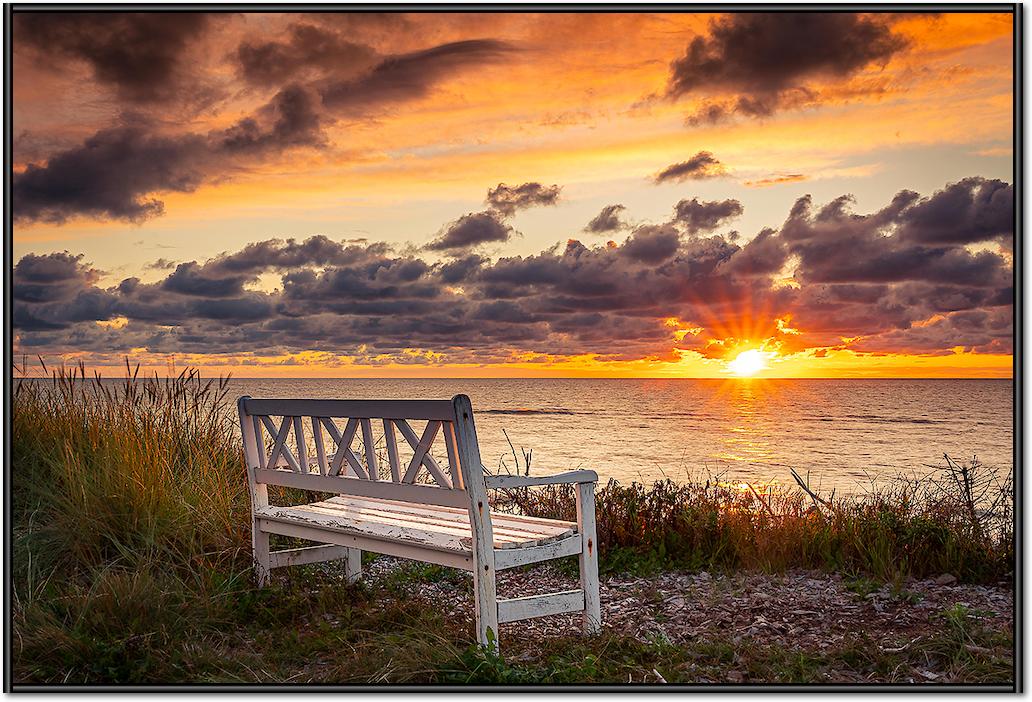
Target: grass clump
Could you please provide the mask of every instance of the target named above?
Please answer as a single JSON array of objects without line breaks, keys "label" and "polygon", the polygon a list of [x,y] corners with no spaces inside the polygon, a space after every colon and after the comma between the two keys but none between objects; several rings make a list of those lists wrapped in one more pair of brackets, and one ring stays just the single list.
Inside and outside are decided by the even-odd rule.
[{"label": "grass clump", "polygon": [[[992,582],[1012,578],[1014,553],[1010,506],[1013,495],[1009,484],[997,484],[993,510],[972,506],[970,483],[993,481],[975,461],[964,466],[965,474],[947,472],[943,477],[912,481],[898,480],[873,493],[834,500],[823,499],[801,481],[801,489],[754,488],[708,480],[677,483],[667,480],[648,486],[637,483],[622,485],[612,479],[595,493],[601,570],[650,572],[667,568],[781,571],[792,568],[826,569],[898,582],[908,577],[925,577],[949,573],[967,582]],[[569,486],[548,486],[543,488],[507,490],[498,503],[528,515],[575,520],[574,490]]]},{"label": "grass clump", "polygon": [[128,381],[120,388],[87,377],[82,370],[57,374],[50,380],[22,380],[15,387],[12,410],[13,514],[17,563],[27,569],[31,563],[34,574],[23,572],[21,577],[31,577],[60,567],[65,574],[102,565],[136,570],[156,563],[177,565],[184,577],[214,568],[230,570],[250,566],[249,503],[241,448],[233,433],[230,415],[225,411],[226,379],[202,381],[196,371],[185,371],[175,378]]},{"label": "grass clump", "polygon": [[625,683],[630,684],[685,683],[861,683],[870,681],[908,683],[950,683],[1009,685],[1014,678],[1010,652],[1011,638],[1005,634],[978,629],[970,632],[973,643],[962,645],[949,634],[930,637],[905,647],[887,650],[861,634],[821,651],[806,651],[750,638],[703,637],[689,642],[676,644],[660,640],[643,640],[609,631],[594,638],[566,637],[549,640],[535,661],[511,663],[492,653],[470,647],[435,673],[436,681],[452,683],[509,684]]}]

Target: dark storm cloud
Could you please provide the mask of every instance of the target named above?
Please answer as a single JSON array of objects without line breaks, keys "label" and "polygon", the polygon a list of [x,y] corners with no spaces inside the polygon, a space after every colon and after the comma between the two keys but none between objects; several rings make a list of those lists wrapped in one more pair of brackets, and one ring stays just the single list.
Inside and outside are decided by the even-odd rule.
[{"label": "dark storm cloud", "polygon": [[667,225],[647,225],[637,228],[632,235],[627,239],[621,249],[623,254],[636,261],[653,264],[658,264],[672,257],[677,251],[680,245],[680,235],[677,230]]},{"label": "dark storm cloud", "polygon": [[14,174],[11,188],[15,220],[63,222],[71,216],[84,215],[98,219],[113,219],[138,222],[163,213],[163,202],[148,195],[157,192],[192,192],[203,180],[207,150],[204,138],[198,135],[168,136],[154,135],[141,126],[120,126],[98,132],[81,145],[53,154],[44,166],[30,164],[24,172]]},{"label": "dark storm cloud", "polygon": [[[723,358],[737,341],[726,337],[748,314],[750,341],[764,339],[783,352],[846,348],[869,353],[945,353],[957,346],[980,352],[1009,352],[1012,334],[1013,271],[1006,256],[991,250],[969,251],[965,242],[997,242],[1014,234],[1001,230],[997,212],[1006,189],[993,181],[968,179],[925,197],[904,189],[882,208],[868,214],[855,214],[849,195],[816,205],[809,196],[796,201],[781,228],[764,230],[742,244],[729,235],[689,235],[678,222],[640,226],[623,242],[590,247],[575,239],[529,256],[506,256],[493,261],[475,253],[430,263],[413,251],[397,253],[385,245],[317,237],[260,241],[202,262],[184,262],[155,284],[128,278],[106,289],[97,286],[101,274],[80,257],[64,253],[24,256],[14,268],[14,324],[25,349],[104,353],[144,348],[156,353],[261,353],[269,355],[309,350],[348,354],[365,363],[412,362],[411,349],[431,350],[449,362],[503,362],[530,354],[559,355],[597,354],[608,359],[676,358],[677,349]],[[944,222],[945,230],[932,236],[930,214],[949,199],[963,204],[960,222]],[[452,239],[457,253],[484,241],[484,235],[462,231]],[[251,289],[261,274],[278,273],[280,285],[269,293]],[[670,318],[701,331],[674,338]],[[488,216],[497,228],[505,226],[494,211],[466,217]],[[117,317],[129,320],[124,326],[94,324]]]},{"label": "dark storm cloud", "polygon": [[226,276],[217,276],[213,277],[205,275],[205,271],[196,261],[177,265],[176,269],[162,284],[163,290],[201,297],[216,298],[229,297],[241,294],[245,284],[252,281],[255,277],[246,275]]},{"label": "dark storm cloud", "polygon": [[358,112],[424,97],[439,83],[465,70],[501,59],[514,50],[510,44],[492,39],[474,39],[443,44],[425,50],[387,57],[365,74],[353,79],[328,82],[322,89],[323,103],[333,110],[346,113]]},{"label": "dark storm cloud", "polygon": [[280,41],[268,41],[248,40],[241,43],[234,56],[239,66],[241,74],[249,83],[264,86],[281,85],[303,73],[313,71],[328,74],[342,74],[369,67],[376,60],[376,52],[369,46],[353,42],[335,30],[306,23],[298,23],[290,26],[286,37]]},{"label": "dark storm cloud", "polygon": [[503,242],[509,240],[514,232],[511,226],[500,220],[498,215],[494,210],[476,213],[471,213],[463,216],[446,227],[438,237],[427,245],[427,249],[439,251],[453,251],[466,249],[490,242]]},{"label": "dark storm cloud", "polygon": [[676,163],[665,168],[654,177],[654,182],[659,183],[670,181],[677,182],[692,179],[707,179],[726,175],[726,170],[722,163],[714,157],[712,153],[705,151],[701,151],[687,161]]},{"label": "dark storm cloud", "polygon": [[441,266],[440,273],[442,282],[449,284],[456,284],[472,278],[476,272],[480,270],[489,260],[477,254],[471,254],[444,264]]},{"label": "dark storm cloud", "polygon": [[[227,128],[206,133],[159,133],[156,122],[137,113],[123,117],[121,124],[100,130],[81,144],[50,153],[44,165],[33,163],[13,178],[14,215],[17,220],[62,223],[75,216],[137,223],[164,214],[159,193],[192,192],[204,183],[233,174],[292,149],[324,146],[327,141],[324,129],[340,115],[346,115],[425,96],[438,83],[459,72],[491,62],[514,50],[510,45],[488,38],[440,45],[424,51],[387,57],[357,78],[313,83],[294,82],[279,89],[269,102]],[[96,47],[128,52],[131,59],[145,61],[153,50],[162,60],[139,77],[133,72],[103,74],[141,99],[158,99],[157,90],[173,81],[189,31],[200,31],[209,20],[182,21],[180,17],[205,17],[186,13],[169,16],[167,29],[154,25],[161,15],[115,15],[113,24],[123,36],[137,38],[152,32],[159,38],[152,49],[113,48],[116,34],[106,28],[95,39],[88,39],[78,23],[62,15],[56,23],[30,19],[27,32],[41,42],[56,40],[60,46],[87,47],[99,66],[107,66],[107,54]],[[250,44],[243,52],[247,72],[270,79],[292,77],[308,61],[330,67],[347,52],[360,53],[331,31],[307,25],[295,25],[288,43],[270,48]],[[510,208],[546,203],[548,188],[527,195],[529,201],[511,203]],[[92,15],[81,26],[92,27]]]},{"label": "dark storm cloud", "polygon": [[530,182],[517,186],[509,186],[501,183],[496,187],[489,190],[485,202],[493,209],[505,216],[513,216],[517,210],[538,206],[556,205],[562,188],[557,185],[546,186],[536,182]]},{"label": "dark storm cloud", "polygon": [[671,98],[700,93],[734,96],[728,104],[708,103],[693,119],[712,122],[723,120],[729,112],[739,112],[751,116],[767,116],[781,107],[814,100],[815,96],[807,85],[809,81],[819,78],[845,79],[870,65],[883,64],[907,47],[907,40],[892,31],[886,18],[852,13],[833,13],[786,12],[782,13],[738,13],[711,20],[708,37],[697,36],[689,44],[684,55],[672,62],[666,94]]},{"label": "dark storm cloud", "polygon": [[383,257],[390,251],[385,243],[362,245],[352,242],[337,242],[323,235],[315,235],[299,243],[294,239],[281,240],[275,239],[249,244],[239,251],[218,257],[207,263],[206,267],[230,273],[243,272],[257,273],[272,269],[287,269],[311,266],[341,266],[365,262]]},{"label": "dark storm cloud", "polygon": [[184,56],[191,41],[203,34],[213,20],[213,15],[202,13],[98,13],[20,12],[14,15],[14,30],[19,46],[28,46],[51,61],[63,58],[85,61],[91,67],[97,82],[113,88],[122,99],[138,103],[147,103],[180,97],[185,77],[181,75]]},{"label": "dark storm cloud", "polygon": [[[936,193],[929,199],[919,199],[916,193],[903,190],[882,210],[867,216],[853,214],[850,209],[851,198],[841,196],[814,213],[810,196],[798,199],[781,231],[791,253],[800,257],[802,264],[800,275],[811,282],[886,282],[907,280],[981,287],[1002,286],[1010,274],[1009,267],[1000,255],[987,251],[973,253],[964,248],[963,244],[999,237],[1014,237],[1009,222],[1000,216],[1000,200],[1006,200],[1006,188],[991,181],[968,179]],[[961,222],[945,221],[933,230],[928,223],[945,201],[958,205],[957,219]],[[960,245],[937,244],[938,240]],[[914,235],[915,230],[924,235],[924,239]],[[974,191],[984,196],[971,196]]]},{"label": "dark storm cloud", "polygon": [[728,199],[721,201],[702,201],[694,198],[690,200],[682,200],[675,205],[673,221],[683,226],[687,232],[694,234],[700,231],[712,231],[725,222],[742,214],[743,208],[739,201],[732,199]]},{"label": "dark storm cloud", "polygon": [[905,240],[932,244],[977,243],[1001,237],[1013,238],[1014,229],[1014,199],[1013,186],[998,180],[988,180],[980,178],[968,178],[952,185],[910,208],[902,225],[901,235]]},{"label": "dark storm cloud", "polygon": [[260,109],[257,116],[244,118],[218,136],[217,149],[234,154],[246,153],[259,154],[266,152],[277,153],[296,146],[317,146],[326,142],[321,128],[326,119],[319,114],[315,98],[304,88],[299,85],[290,85],[279,91],[266,106]]},{"label": "dark storm cloud", "polygon": [[617,204],[604,207],[597,216],[592,219],[585,227],[585,231],[592,233],[599,234],[615,231],[625,228],[626,224],[620,220],[620,213],[626,209],[623,205]]},{"label": "dark storm cloud", "polygon": [[788,258],[788,250],[784,242],[773,229],[766,228],[762,230],[739,250],[728,264],[728,270],[732,275],[740,277],[763,276],[772,276],[782,270]]},{"label": "dark storm cloud", "polygon": [[13,287],[15,299],[31,302],[51,302],[70,298],[77,292],[96,282],[102,273],[82,262],[83,255],[73,256],[67,252],[42,255],[28,254],[19,260],[13,271]]},{"label": "dark storm cloud", "polygon": [[153,132],[153,124],[143,120],[99,131],[81,145],[53,154],[45,165],[29,164],[24,172],[14,174],[12,188],[15,220],[61,223],[74,216],[140,222],[164,214],[164,204],[154,194],[166,192],[192,192],[204,182],[231,171],[236,167],[292,148],[317,145],[323,142],[322,119],[314,110],[311,94],[299,86],[287,86],[252,116],[243,119],[227,129],[205,134],[160,135]]}]

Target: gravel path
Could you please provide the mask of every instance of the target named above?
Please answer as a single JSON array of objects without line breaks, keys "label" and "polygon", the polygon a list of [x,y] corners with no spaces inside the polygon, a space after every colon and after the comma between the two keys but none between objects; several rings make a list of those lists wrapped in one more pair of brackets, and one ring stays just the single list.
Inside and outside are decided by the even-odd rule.
[{"label": "gravel path", "polygon": [[[646,641],[660,639],[680,644],[710,637],[737,643],[747,640],[815,653],[832,650],[848,639],[864,634],[886,653],[900,652],[928,637],[942,634],[948,626],[942,612],[959,605],[967,608],[966,616],[1000,632],[1013,626],[1013,590],[1007,582],[992,586],[957,584],[952,576],[908,581],[895,593],[891,586],[853,581],[836,574],[807,571],[792,571],[781,574],[738,573],[726,574],[667,572],[651,577],[616,576],[602,579],[601,594],[604,627]],[[572,614],[501,624],[500,636],[509,660],[532,660],[541,640],[575,631],[580,617]],[[473,618],[472,578],[464,573],[442,580],[401,580],[407,594],[444,607],[446,614],[471,623]],[[529,571],[505,571],[499,575],[499,597],[509,597],[576,588],[576,579],[545,565]],[[374,585],[403,565],[398,559],[380,558],[363,575]]]}]

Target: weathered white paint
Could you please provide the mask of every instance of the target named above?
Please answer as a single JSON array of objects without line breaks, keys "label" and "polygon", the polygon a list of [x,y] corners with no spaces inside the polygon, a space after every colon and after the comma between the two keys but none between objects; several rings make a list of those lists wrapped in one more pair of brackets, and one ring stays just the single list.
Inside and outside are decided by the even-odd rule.
[{"label": "weathered white paint", "polygon": [[444,422],[443,429],[449,463],[449,468],[452,486],[458,489],[465,489],[461,470],[459,464],[457,440],[456,436],[455,427],[453,422]]},{"label": "weathered white paint", "polygon": [[[410,483],[414,482],[420,468],[441,426],[441,422],[432,421],[427,424],[422,436],[413,447],[413,456],[402,479],[402,482]],[[399,421],[398,425],[403,434],[410,443],[414,436],[406,421]],[[427,468],[431,469],[428,463]]]},{"label": "weathered white paint", "polygon": [[270,417],[266,416],[259,417],[271,435],[275,436],[274,444],[266,463],[267,466],[276,466],[277,460],[281,457],[286,461],[291,468],[297,472],[302,472],[296,460],[290,453],[286,446],[286,441],[290,433],[292,422],[292,418],[286,415],[277,431]]},{"label": "weathered white paint", "polygon": [[[295,515],[299,519],[307,519],[310,513],[316,517],[325,516],[334,520],[335,528],[349,528],[350,521],[355,521],[355,530],[362,531],[364,522],[395,525],[407,528],[454,535],[463,543],[471,543],[472,533],[468,512],[446,507],[417,508],[406,503],[341,496],[305,505],[290,507],[273,508],[280,517]],[[496,549],[519,548],[545,544],[570,537],[574,531],[561,526],[517,524],[513,527],[509,527],[505,515],[491,514],[492,526]]]},{"label": "weathered white paint", "polygon": [[379,466],[376,454],[370,418],[361,418],[360,421],[362,433],[364,450],[366,458],[366,472],[370,480],[379,480]]},{"label": "weathered white paint", "polygon": [[451,401],[445,400],[334,400],[312,399],[258,399],[246,398],[245,412],[250,415],[309,416],[351,418],[426,419],[450,421],[455,417]]},{"label": "weathered white paint", "polygon": [[536,546],[495,549],[495,565],[497,571],[528,564],[580,554],[582,547],[582,537],[577,534],[561,540]]},{"label": "weathered white paint", "polygon": [[[419,466],[421,463],[442,487],[451,487],[451,483],[445,477],[435,459],[427,452],[440,428],[441,422],[428,422],[422,438],[417,439],[414,431],[406,420],[395,420],[395,424],[415,453],[414,457],[403,477],[401,482],[413,482],[417,475]],[[419,461],[414,460],[418,454]]]},{"label": "weathered white paint", "polygon": [[337,449],[331,462],[329,470],[329,475],[341,475],[344,460],[346,460],[354,475],[361,478],[366,478],[366,472],[350,448],[354,438],[358,424],[356,418],[350,418],[346,424],[344,432],[342,434],[330,418],[323,418],[323,423],[336,445]]},{"label": "weathered white paint", "polygon": [[320,475],[325,476],[328,471],[328,465],[322,431],[322,422],[321,418],[312,416],[311,421],[312,431],[317,455],[316,457]]},{"label": "weathered white paint", "polygon": [[411,543],[379,539],[354,533],[336,532],[290,522],[281,522],[259,519],[260,529],[268,535],[272,533],[326,543],[353,547],[353,548],[420,561],[454,567],[469,571],[473,569],[471,553],[465,553],[427,549]]},{"label": "weathered white paint", "polygon": [[260,588],[268,582],[271,566],[269,536],[259,528],[258,512],[269,505],[267,487],[255,480],[256,467],[262,465],[263,448],[261,444],[260,423],[256,418],[249,422],[244,408],[249,397],[245,396],[238,399],[238,411],[240,420],[251,502],[252,522],[252,548],[256,578]]},{"label": "weathered white paint", "polygon": [[579,470],[548,476],[491,475],[485,478],[487,487],[491,489],[501,489],[554,484],[595,483],[598,479],[595,471],[585,470]]},{"label": "weathered white paint", "polygon": [[477,639],[481,646],[498,650],[498,613],[492,525],[489,514],[489,501],[483,477],[483,468],[476,433],[471,403],[467,395],[457,395],[453,400],[460,468],[469,497],[469,511],[473,534],[473,566]]},{"label": "weathered white paint", "polygon": [[362,556],[362,550],[358,548],[346,548],[347,552],[345,558],[345,578],[350,582],[357,580],[361,576],[362,564],[361,558]]},{"label": "weathered white paint", "polygon": [[319,545],[278,551],[270,554],[270,563],[272,568],[284,567],[292,565],[300,565],[335,560],[347,557],[349,548],[337,545]]},{"label": "weathered white paint", "polygon": [[383,540],[391,540],[407,542],[438,550],[459,551],[469,551],[470,537],[457,531],[451,533],[440,530],[430,530],[420,526],[344,513],[319,507],[313,504],[300,507],[266,507],[259,512],[259,519],[304,525],[330,531],[353,533]]},{"label": "weathered white paint", "polygon": [[584,632],[588,634],[597,633],[601,627],[600,591],[598,575],[598,556],[594,491],[594,482],[577,484],[576,505],[579,532],[583,540],[583,545],[579,558],[579,570],[581,587],[584,594],[584,607],[582,625]]},{"label": "weathered white paint", "polygon": [[389,419],[383,419],[385,443],[387,448],[390,469],[393,482],[397,483],[401,482],[400,460],[398,450],[396,434],[395,434],[393,421]]},{"label": "weathered white paint", "polygon": [[447,489],[431,485],[390,483],[386,481],[370,481],[356,477],[322,476],[315,474],[300,474],[284,470],[259,470],[254,472],[256,482],[331,493],[348,494],[441,505],[467,507],[468,498],[465,492]]},{"label": "weathered white paint", "polygon": [[525,619],[552,615],[583,610],[585,605],[585,595],[582,589],[510,599],[498,600],[498,622],[503,623]]},{"label": "weathered white paint", "polygon": [[298,472],[308,472],[309,463],[307,453],[307,448],[303,430],[302,417],[293,417],[293,424],[295,437],[296,441]]}]

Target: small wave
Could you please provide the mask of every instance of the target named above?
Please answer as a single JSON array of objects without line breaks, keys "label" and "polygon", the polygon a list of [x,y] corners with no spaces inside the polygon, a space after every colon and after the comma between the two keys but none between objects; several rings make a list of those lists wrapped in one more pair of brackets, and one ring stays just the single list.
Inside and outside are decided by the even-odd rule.
[{"label": "small wave", "polygon": [[516,415],[563,415],[594,414],[590,412],[577,412],[570,410],[560,408],[552,409],[536,409],[521,408],[517,409],[495,409],[479,410],[475,412],[479,414]]},{"label": "small wave", "polygon": [[939,424],[946,423],[942,420],[938,420],[925,418],[919,418],[897,417],[867,414],[861,414],[859,415],[843,415],[842,418],[849,419],[880,423],[901,423],[924,424]]}]

